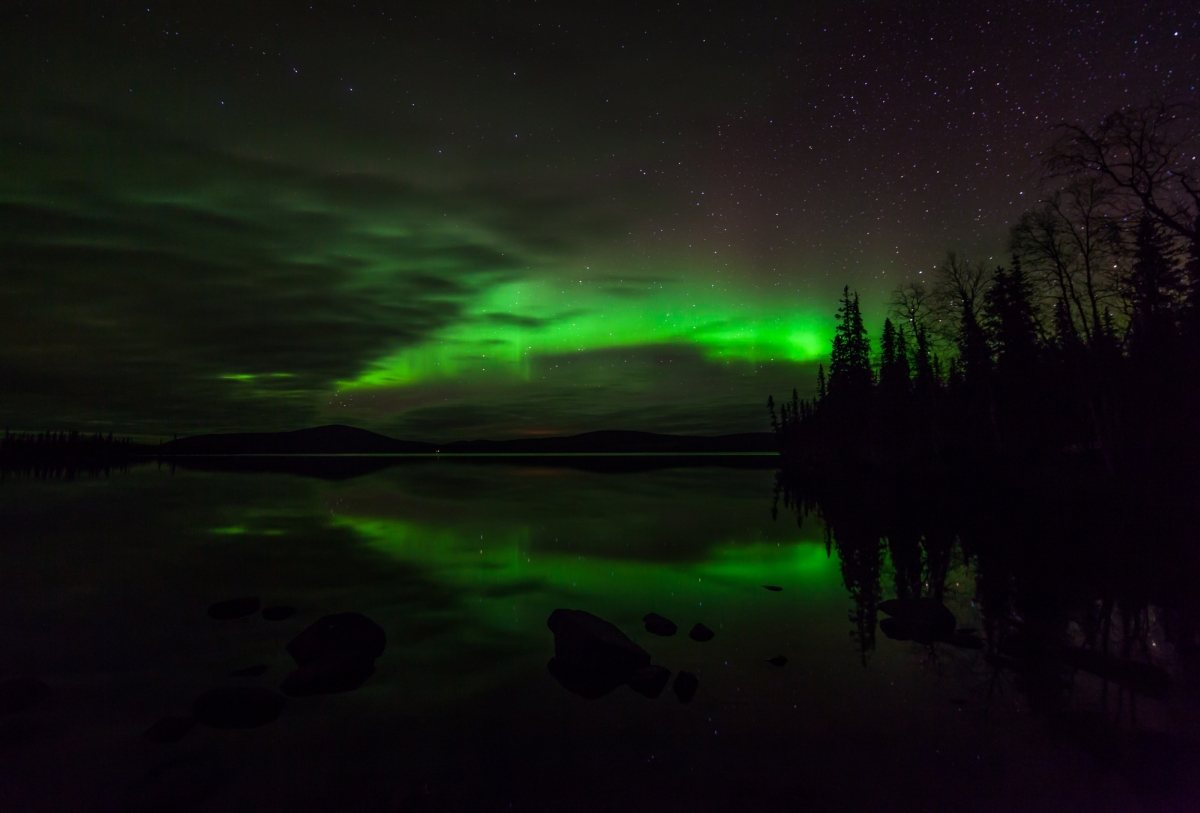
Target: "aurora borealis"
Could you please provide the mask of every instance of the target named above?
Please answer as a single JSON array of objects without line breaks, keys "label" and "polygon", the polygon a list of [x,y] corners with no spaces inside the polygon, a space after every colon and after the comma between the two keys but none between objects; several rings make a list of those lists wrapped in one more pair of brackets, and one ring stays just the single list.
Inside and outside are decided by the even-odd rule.
[{"label": "aurora borealis", "polygon": [[1148,95],[1195,91],[1198,18],[1186,4],[1020,4],[993,10],[933,2],[915,10],[881,3],[633,7],[522,2],[402,5],[364,2],[100,4],[15,2],[0,10],[0,211],[0,417],[12,429],[76,428],[153,436],[350,423],[412,439],[445,440],[617,428],[703,433],[763,430],[765,396],[810,386],[814,361],[826,354],[837,293],[847,284],[858,289],[873,321],[897,282],[928,269],[950,248],[1002,261],[1007,227],[1037,193],[1033,159],[1054,120],[1089,120]]}]

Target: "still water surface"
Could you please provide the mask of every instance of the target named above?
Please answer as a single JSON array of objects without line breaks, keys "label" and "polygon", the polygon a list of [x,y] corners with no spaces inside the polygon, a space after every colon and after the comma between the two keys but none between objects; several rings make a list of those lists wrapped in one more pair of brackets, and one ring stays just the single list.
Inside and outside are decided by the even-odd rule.
[{"label": "still water surface", "polygon": [[[1010,675],[993,667],[982,650],[879,639],[864,651],[838,553],[817,516],[772,515],[774,470],[724,465],[601,467],[516,459],[507,461],[412,460],[365,475],[341,478],[140,467],[104,478],[0,482],[3,564],[0,574],[0,675],[36,675],[53,688],[48,701],[0,721],[0,809],[17,810],[549,810],[829,811],[1186,810],[1198,802],[1195,703],[1185,691],[1161,700],[1137,698],[1137,716],[1105,729],[1111,749],[1090,748],[1088,737],[1047,727]],[[222,684],[276,685],[295,667],[283,645],[322,614],[361,611],[386,629],[387,645],[372,677],[357,691],[290,700],[276,723],[237,732],[198,727],[177,744],[155,745],[142,735],[158,718],[185,713],[198,693]],[[587,610],[617,625],[664,667],[698,675],[700,691],[685,705],[668,690],[652,701],[623,686],[595,701],[568,693],[546,669],[555,644],[545,621],[559,607]],[[963,627],[986,629],[976,604],[976,575],[960,556],[948,565],[943,599]],[[245,595],[299,608],[292,619],[213,621],[205,612],[210,602]],[[1077,703],[1116,720],[1115,700],[1081,678]],[[673,638],[652,636],[640,621],[649,611],[665,615],[681,627]],[[716,631],[714,640],[700,644],[684,634],[697,621]],[[269,667],[260,677],[231,678],[229,672],[259,664]],[[880,584],[887,599],[892,565],[884,558]]]}]

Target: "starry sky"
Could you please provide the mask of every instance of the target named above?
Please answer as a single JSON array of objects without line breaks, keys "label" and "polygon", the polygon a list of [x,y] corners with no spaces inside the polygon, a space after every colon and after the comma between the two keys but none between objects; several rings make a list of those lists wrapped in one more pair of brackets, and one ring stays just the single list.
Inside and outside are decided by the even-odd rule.
[{"label": "starry sky", "polygon": [[837,296],[845,284],[859,291],[873,334],[896,285],[929,272],[947,250],[1003,261],[1009,224],[1039,196],[1037,157],[1057,121],[1094,121],[1111,110],[1168,94],[1194,94],[1200,59],[1200,6],[1183,2],[589,4],[581,2],[314,2],[6,2],[0,18],[0,419],[11,429],[109,430],[149,437],[217,431],[268,431],[339,422],[413,439],[500,438],[618,428],[705,434],[764,430],[766,394],[811,390],[816,361],[827,356]]}]

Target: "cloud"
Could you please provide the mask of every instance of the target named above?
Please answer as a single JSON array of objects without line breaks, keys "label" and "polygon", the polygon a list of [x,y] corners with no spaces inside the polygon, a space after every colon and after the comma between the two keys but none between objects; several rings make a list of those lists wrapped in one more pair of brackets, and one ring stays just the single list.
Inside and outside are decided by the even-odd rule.
[{"label": "cloud", "polygon": [[532,360],[528,378],[498,378],[474,380],[469,387],[454,381],[440,381],[389,390],[384,387],[347,408],[345,415],[377,425],[396,437],[436,441],[527,436],[531,434],[570,434],[601,429],[635,429],[673,433],[712,435],[744,431],[767,431],[768,421],[765,405],[767,396],[786,397],[795,386],[807,397],[815,379],[815,365],[786,363],[760,364],[714,361],[705,357],[699,348],[688,345],[659,345],[544,356]]},{"label": "cloud", "polygon": [[[231,154],[106,122],[101,129],[84,119],[70,137],[30,143],[32,157],[7,155],[7,185],[0,187],[0,308],[12,316],[0,324],[0,374],[11,384],[0,397],[0,413],[8,422],[102,420],[134,428],[164,429],[179,423],[212,429],[310,422],[337,381],[355,377],[379,357],[426,341],[450,325],[472,320],[472,304],[497,284],[512,282],[542,263],[550,240],[531,238],[535,229],[497,231],[487,207],[473,204],[474,192],[438,191],[391,178],[348,177]],[[551,323],[551,318],[489,313],[486,321],[529,328]],[[149,159],[119,141],[126,136],[147,147]]]}]

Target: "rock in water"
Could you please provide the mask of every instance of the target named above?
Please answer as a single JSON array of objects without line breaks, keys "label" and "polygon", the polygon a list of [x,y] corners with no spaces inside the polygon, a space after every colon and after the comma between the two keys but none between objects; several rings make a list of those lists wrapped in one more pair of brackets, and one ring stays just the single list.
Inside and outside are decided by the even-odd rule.
[{"label": "rock in water", "polygon": [[277,719],[287,700],[277,691],[263,687],[226,686],[209,690],[198,697],[192,705],[192,714],[196,721],[207,726],[222,729],[238,729],[262,726]]},{"label": "rock in water", "polygon": [[778,655],[768,660],[768,664],[769,663],[775,666],[781,667],[786,665],[788,661],[786,657],[782,655]]},{"label": "rock in water", "polygon": [[260,606],[260,599],[256,597],[241,597],[213,603],[208,608],[208,615],[214,619],[225,620],[240,618],[250,615],[258,611]]},{"label": "rock in water", "polygon": [[144,736],[152,742],[159,744],[170,744],[182,740],[192,729],[196,724],[196,719],[191,716],[169,716],[159,720],[144,732]]},{"label": "rock in water", "polygon": [[386,635],[383,629],[372,620],[357,612],[348,612],[321,617],[288,643],[286,648],[299,667],[304,667],[322,657],[342,653],[359,653],[373,660],[381,655],[386,645]]},{"label": "rock in water", "polygon": [[546,622],[555,639],[555,656],[565,668],[618,675],[625,681],[633,671],[650,665],[650,655],[631,640],[616,626],[586,611],[563,609],[555,609]]},{"label": "rock in water", "polygon": [[291,673],[279,687],[285,696],[298,697],[351,691],[360,687],[374,672],[374,658],[359,652],[339,652],[322,656]]},{"label": "rock in water", "polygon": [[763,585],[764,589],[770,591],[777,592],[782,591],[783,588],[779,586],[769,585]]},{"label": "rock in water", "polygon": [[260,664],[236,670],[229,674],[230,677],[257,677],[266,673],[269,669],[268,665]]},{"label": "rock in water", "polygon": [[295,615],[297,611],[295,607],[287,605],[279,605],[263,608],[262,613],[265,620],[274,621],[285,620]]},{"label": "rock in water", "polygon": [[880,622],[880,629],[890,638],[897,640],[911,640],[924,644],[930,644],[934,641],[948,641],[955,634],[956,620],[952,612],[942,603],[931,598],[893,599],[880,603],[877,609],[893,617]]},{"label": "rock in water", "polygon": [[698,679],[691,673],[684,671],[680,671],[676,677],[672,689],[681,703],[689,703],[693,698],[698,688]]},{"label": "rock in water", "polygon": [[49,686],[39,679],[34,677],[15,677],[0,682],[0,717],[25,711],[45,701],[51,694],[51,690]]},{"label": "rock in water", "polygon": [[689,637],[698,642],[706,642],[712,640],[716,634],[713,631],[700,623],[696,623],[689,633]]},{"label": "rock in water", "polygon": [[660,696],[671,676],[670,670],[660,666],[650,666],[635,671],[628,682],[630,688],[648,698],[654,699]]},{"label": "rock in water", "polygon": [[668,619],[656,613],[651,612],[645,616],[643,620],[647,631],[653,634],[663,636],[672,636],[676,634],[677,628],[676,624]]},{"label": "rock in water", "polygon": [[944,642],[956,647],[970,649],[984,649],[984,643],[980,637],[972,632],[967,632],[963,630],[958,630]]},{"label": "rock in water", "polygon": [[623,683],[627,682],[640,670],[650,666],[650,655],[631,640],[616,626],[586,611],[563,609],[556,609],[547,620],[547,626],[554,633],[555,655],[547,665],[548,670],[568,690],[588,699],[594,699],[604,696]]},{"label": "rock in water", "polygon": [[590,672],[565,666],[559,658],[553,657],[547,662],[547,668],[551,675],[567,690],[585,699],[591,700],[600,698],[610,693],[624,682],[624,676],[601,672]]}]

